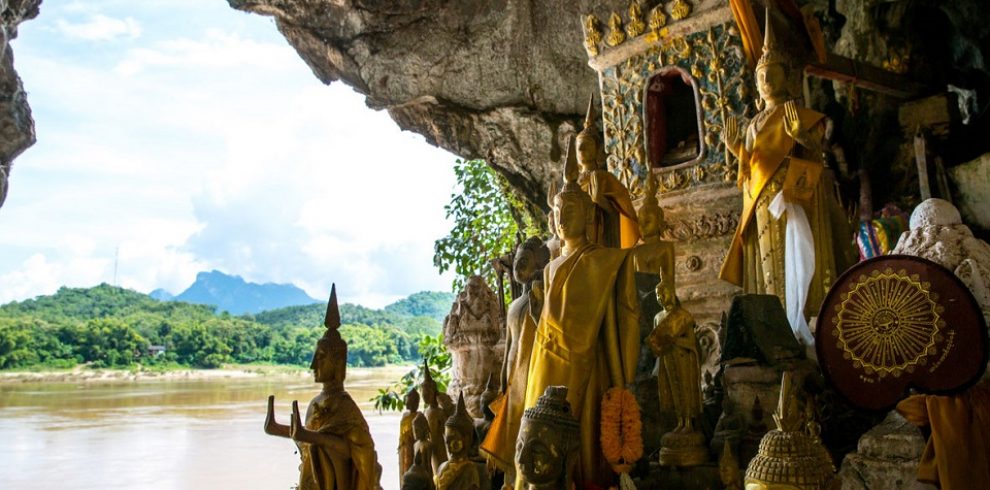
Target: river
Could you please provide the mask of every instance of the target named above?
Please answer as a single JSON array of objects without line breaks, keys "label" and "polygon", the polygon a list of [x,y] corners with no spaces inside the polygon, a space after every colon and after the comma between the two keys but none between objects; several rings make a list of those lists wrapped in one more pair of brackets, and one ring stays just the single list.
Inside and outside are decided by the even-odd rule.
[{"label": "river", "polygon": [[[69,490],[146,489],[291,489],[297,483],[299,458],[291,440],[267,436],[262,430],[268,394],[275,394],[277,421],[287,424],[293,398],[299,400],[302,409],[320,389],[309,377],[279,376],[214,378],[193,380],[104,381],[98,382],[0,382],[0,489],[10,490],[50,488]],[[399,413],[376,414],[368,400],[382,387],[397,379],[410,368],[349,369],[347,389],[360,405],[370,426],[383,471],[382,482],[383,489],[398,489],[397,458]]]}]

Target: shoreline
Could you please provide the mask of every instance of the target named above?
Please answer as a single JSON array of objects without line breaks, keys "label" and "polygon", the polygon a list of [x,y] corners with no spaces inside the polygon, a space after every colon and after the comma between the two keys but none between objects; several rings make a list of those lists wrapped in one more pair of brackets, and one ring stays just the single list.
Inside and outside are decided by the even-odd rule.
[{"label": "shoreline", "polygon": [[[91,368],[85,365],[79,365],[71,369],[14,370],[0,372],[0,385],[11,383],[91,383],[114,382],[171,381],[195,381],[225,379],[239,379],[269,377],[308,378],[312,376],[311,371],[305,367],[286,365],[267,365],[235,364],[213,369],[182,368],[148,369],[137,367],[116,369],[112,368]],[[396,380],[415,366],[412,365],[386,365],[388,366],[365,368],[347,367],[348,381],[354,382],[383,371],[394,371]]]}]

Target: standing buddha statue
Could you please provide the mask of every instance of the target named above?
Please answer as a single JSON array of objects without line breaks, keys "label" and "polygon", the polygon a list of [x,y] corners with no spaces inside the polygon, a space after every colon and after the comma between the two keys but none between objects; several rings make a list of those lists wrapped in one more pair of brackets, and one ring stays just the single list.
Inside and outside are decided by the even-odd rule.
[{"label": "standing buddha statue", "polygon": [[405,410],[400,420],[398,454],[400,479],[412,465],[414,461],[414,450],[415,438],[413,432],[413,421],[419,413],[420,396],[416,389],[412,387],[405,397]]},{"label": "standing buddha statue", "polygon": [[481,485],[479,472],[474,462],[469,459],[468,455],[475,436],[473,420],[466,410],[463,393],[461,392],[454,414],[445,421],[444,440],[449,459],[440,466],[435,479],[437,490],[479,490]]},{"label": "standing buddha statue", "polygon": [[414,461],[418,458],[422,459],[423,465],[429,473],[431,483],[433,480],[434,470],[432,466],[432,459],[434,443],[431,440],[430,427],[425,415],[421,412],[418,412],[413,420],[413,434],[415,438],[414,451]]},{"label": "standing buddha statue", "polygon": [[424,359],[424,379],[421,386],[422,395],[427,407],[424,413],[430,428],[430,439],[433,444],[430,464],[435,474],[443,462],[447,461],[447,454],[443,442],[443,432],[444,422],[448,417],[447,413],[439,404],[439,396],[436,383],[432,378],[428,363]]},{"label": "standing buddha statue", "polygon": [[[481,449],[493,464],[507,474],[506,481],[513,481],[514,468],[513,464],[516,441],[523,413],[530,362],[538,321],[542,307],[542,274],[551,254],[543,241],[536,237],[530,237],[517,249],[513,264],[513,274],[516,281],[522,285],[522,294],[510,303],[506,317],[506,351],[501,372],[502,395],[496,405],[500,423],[494,424],[481,445]],[[534,282],[541,286],[537,289],[533,289]]]},{"label": "standing buddha statue", "polygon": [[635,210],[627,188],[604,166],[604,144],[597,126],[594,108],[594,94],[590,97],[583,130],[577,136],[577,158],[581,171],[578,181],[582,190],[588,194],[595,205],[595,213],[587,234],[592,242],[605,247],[622,248],[632,248],[638,241],[640,233]]},{"label": "standing buddha statue", "polygon": [[332,289],[324,322],[327,330],[319,341],[310,367],[314,372],[315,381],[323,384],[323,389],[310,403],[306,411],[305,422],[301,419],[297,401],[293,401],[290,425],[278,424],[274,414],[274,396],[269,396],[267,415],[263,429],[267,434],[289,438],[296,442],[301,457],[299,490],[380,490],[380,468],[368,426],[358,406],[344,388],[346,370],[347,344],[339,334],[340,318],[334,285]]},{"label": "standing buddha statue", "polygon": [[548,386],[568,386],[567,400],[580,421],[580,481],[602,486],[610,479],[600,446],[600,405],[604,392],[611,387],[624,387],[634,380],[640,345],[639,328],[639,307],[631,268],[628,264],[626,250],[604,247],[590,241],[586,232],[595,210],[594,203],[577,182],[578,173],[573,139],[565,160],[563,189],[554,197],[554,214],[558,235],[563,242],[562,255],[549,263],[544,272],[544,303],[531,354],[524,407],[534,407]]},{"label": "standing buddha statue", "polygon": [[763,109],[748,123],[743,136],[735,119],[728,118],[724,137],[726,148],[739,159],[738,185],[743,193],[743,211],[735,235],[720,272],[720,278],[743,288],[745,293],[776,295],[781,299],[796,337],[807,347],[813,343],[806,316],[815,315],[832,283],[854,260],[843,210],[834,191],[831,174],[824,168],[823,143],[830,122],[823,114],[799,105],[791,93],[788,77],[793,68],[781,52],[773,34],[771,13],[768,8],[763,53],[756,67],[756,83]]}]

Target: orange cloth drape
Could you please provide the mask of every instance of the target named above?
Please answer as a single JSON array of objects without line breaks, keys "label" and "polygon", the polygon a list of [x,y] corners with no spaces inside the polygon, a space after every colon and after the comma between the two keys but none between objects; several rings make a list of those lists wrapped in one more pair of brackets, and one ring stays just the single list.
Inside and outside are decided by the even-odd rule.
[{"label": "orange cloth drape", "polygon": [[750,67],[754,68],[762,53],[763,37],[762,30],[756,18],[750,0],[730,0],[730,6],[737,26],[740,32],[740,37],[742,41],[745,54]]},{"label": "orange cloth drape", "polygon": [[990,381],[984,381],[967,391],[953,396],[917,395],[911,396],[899,403],[896,408],[907,420],[918,426],[930,426],[931,434],[920,461],[917,480],[938,485],[943,490],[990,489]]}]

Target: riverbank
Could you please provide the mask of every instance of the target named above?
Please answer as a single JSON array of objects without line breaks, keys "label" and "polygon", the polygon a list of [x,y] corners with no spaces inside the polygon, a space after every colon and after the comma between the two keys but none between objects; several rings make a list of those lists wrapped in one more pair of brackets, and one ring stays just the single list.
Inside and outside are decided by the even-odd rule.
[{"label": "riverbank", "polygon": [[[34,383],[38,382],[71,383],[81,382],[88,383],[131,381],[139,382],[159,380],[163,381],[237,379],[266,377],[311,378],[312,372],[308,369],[297,366],[258,364],[233,364],[214,369],[196,369],[180,367],[133,367],[124,369],[94,368],[84,365],[79,365],[71,369],[9,370],[0,372],[0,383]],[[369,378],[397,380],[415,366],[412,365],[391,365],[382,367],[364,368],[347,367],[348,384],[362,381]]]}]

